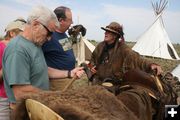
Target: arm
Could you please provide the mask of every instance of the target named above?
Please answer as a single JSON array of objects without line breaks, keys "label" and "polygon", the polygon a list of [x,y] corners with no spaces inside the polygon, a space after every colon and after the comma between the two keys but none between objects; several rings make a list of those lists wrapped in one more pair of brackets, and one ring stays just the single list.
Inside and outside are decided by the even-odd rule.
[{"label": "arm", "polygon": [[153,71],[151,70],[156,70],[156,74],[158,75],[162,73],[162,70],[160,66],[142,57],[136,52],[129,48],[125,46],[124,45],[124,49],[125,63],[125,68],[129,69],[133,69],[137,68],[141,69],[141,70],[149,73]]},{"label": "arm", "polygon": [[19,99],[23,98],[23,96],[28,94],[37,93],[41,91],[42,91],[42,90],[31,85],[13,85],[12,87],[14,94],[14,95],[16,99],[17,100],[21,100]]},{"label": "arm", "polygon": [[68,77],[68,71],[66,70],[59,70],[54,68],[48,67],[48,74],[49,78],[64,78]]},{"label": "arm", "polygon": [[92,54],[91,59],[89,64],[91,72],[93,73],[91,74],[96,74],[97,72],[95,62],[97,56],[95,52],[96,50],[95,48],[95,50]]},{"label": "arm", "polygon": [[98,62],[98,61],[100,57],[100,53],[102,53],[104,47],[104,43],[102,42],[100,43],[99,43],[93,52],[91,56],[91,59],[89,65],[91,71],[93,75],[97,73],[97,68],[99,63]]},{"label": "arm", "polygon": [[[48,72],[49,78],[67,78],[68,76],[68,70],[60,70],[49,67],[48,68]],[[70,77],[76,78],[80,78],[83,74],[84,72],[83,67],[78,67],[74,68],[74,69],[70,71]]]}]

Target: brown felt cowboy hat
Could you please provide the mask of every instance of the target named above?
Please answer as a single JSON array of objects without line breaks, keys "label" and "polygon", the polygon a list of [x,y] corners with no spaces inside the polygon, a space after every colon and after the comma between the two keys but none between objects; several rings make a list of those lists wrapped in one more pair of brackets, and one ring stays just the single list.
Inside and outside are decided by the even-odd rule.
[{"label": "brown felt cowboy hat", "polygon": [[101,27],[102,30],[103,28],[103,30],[111,32],[119,35],[122,36],[124,35],[122,26],[118,23],[116,22],[111,22],[108,26],[104,27]]}]

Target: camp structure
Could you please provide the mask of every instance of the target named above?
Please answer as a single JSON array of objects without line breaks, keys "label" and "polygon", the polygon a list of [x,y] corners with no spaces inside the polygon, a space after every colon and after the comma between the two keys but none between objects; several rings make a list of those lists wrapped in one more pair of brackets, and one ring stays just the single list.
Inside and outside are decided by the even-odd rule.
[{"label": "camp structure", "polygon": [[89,61],[91,59],[91,55],[95,48],[95,46],[91,43],[84,37],[83,38],[81,34],[79,40],[74,46],[73,44],[73,47],[74,53],[76,57],[77,65],[81,65],[80,64],[86,61]]},{"label": "camp structure", "polygon": [[171,72],[174,76],[178,77],[178,78],[180,82],[180,64]]},{"label": "camp structure", "polygon": [[141,36],[137,38],[137,42],[136,43],[133,47],[132,49],[140,54],[140,55],[154,57],[160,58],[167,59],[179,60],[180,59],[171,42],[165,29],[162,17],[162,14],[168,3],[168,1],[166,0],[160,0],[159,2],[155,3],[152,2],[152,4],[156,17],[155,21],[152,24]]}]

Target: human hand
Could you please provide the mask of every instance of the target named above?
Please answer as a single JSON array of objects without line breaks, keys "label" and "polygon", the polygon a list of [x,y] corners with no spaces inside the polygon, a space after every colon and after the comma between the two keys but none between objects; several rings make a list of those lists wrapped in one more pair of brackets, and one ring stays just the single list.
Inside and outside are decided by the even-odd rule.
[{"label": "human hand", "polygon": [[77,79],[81,78],[84,73],[84,69],[83,71],[84,68],[82,67],[78,67],[74,68],[71,72],[71,77],[75,78],[79,78]]},{"label": "human hand", "polygon": [[96,66],[93,66],[91,69],[92,74],[93,74],[97,73]]},{"label": "human hand", "polygon": [[156,76],[157,75],[161,75],[163,72],[163,71],[161,67],[161,66],[158,65],[153,63],[154,64],[151,64],[150,68],[151,66],[151,70],[155,71]]}]

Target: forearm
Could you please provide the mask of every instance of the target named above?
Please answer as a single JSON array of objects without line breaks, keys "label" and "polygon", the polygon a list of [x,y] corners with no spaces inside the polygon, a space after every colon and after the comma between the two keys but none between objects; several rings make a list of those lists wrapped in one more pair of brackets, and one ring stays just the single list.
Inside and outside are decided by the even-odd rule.
[{"label": "forearm", "polygon": [[28,94],[37,93],[38,93],[42,91],[42,90],[38,88],[31,85],[13,85],[12,87],[14,94],[14,95],[17,101],[18,100],[22,98],[24,98],[22,97]]},{"label": "forearm", "polygon": [[127,55],[126,62],[126,66],[129,66],[126,68],[130,69],[134,69],[139,68],[141,70],[146,72],[150,70],[150,66],[151,62],[144,58],[140,56],[140,54],[136,52],[132,51],[128,51],[129,54]]},{"label": "forearm", "polygon": [[49,78],[64,78],[68,77],[68,70],[60,70],[49,67],[48,68],[48,72]]}]

